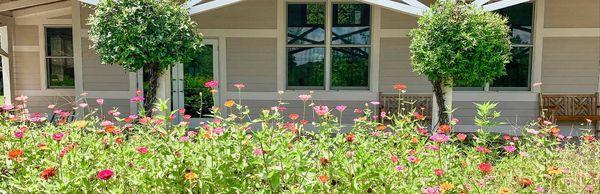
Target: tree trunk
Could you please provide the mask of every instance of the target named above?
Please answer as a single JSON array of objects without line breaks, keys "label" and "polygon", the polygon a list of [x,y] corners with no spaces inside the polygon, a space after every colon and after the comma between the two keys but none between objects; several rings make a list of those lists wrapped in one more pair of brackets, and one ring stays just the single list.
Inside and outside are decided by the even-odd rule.
[{"label": "tree trunk", "polygon": [[452,104],[452,87],[442,81],[438,80],[433,82],[433,89],[437,104],[438,108],[438,123],[434,123],[434,125],[440,125],[449,124],[451,117],[451,113],[448,111],[451,110]]},{"label": "tree trunk", "polygon": [[161,73],[158,64],[150,64],[146,67],[144,67],[143,71],[144,91],[144,108],[147,117],[152,115],[152,111],[151,111],[157,99],[157,89],[159,85],[159,83],[158,83]]}]

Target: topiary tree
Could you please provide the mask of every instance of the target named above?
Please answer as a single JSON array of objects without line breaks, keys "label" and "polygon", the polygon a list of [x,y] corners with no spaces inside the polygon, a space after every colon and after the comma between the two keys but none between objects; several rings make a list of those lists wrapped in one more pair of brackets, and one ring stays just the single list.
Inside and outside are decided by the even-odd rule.
[{"label": "topiary tree", "polygon": [[181,7],[177,0],[101,0],[95,11],[90,17],[89,22],[91,26],[89,34],[90,39],[93,43],[91,47],[99,54],[100,59],[103,64],[116,64],[133,73],[143,68],[144,86],[144,110],[149,110],[155,102],[159,78],[167,69],[180,62],[187,62],[198,53],[202,45],[202,36],[198,31],[197,25],[189,18],[188,11]]},{"label": "topiary tree", "polygon": [[418,19],[418,28],[412,30],[409,34],[411,41],[410,50],[412,55],[411,59],[414,71],[427,77],[433,85],[433,89],[438,107],[439,124],[448,124],[451,116],[452,98],[452,86],[458,86],[483,85],[500,76],[505,75],[505,65],[510,59],[510,45],[509,34],[510,30],[507,24],[507,19],[498,14],[485,11],[481,8],[469,5],[463,1],[451,0],[439,1],[435,4]]}]

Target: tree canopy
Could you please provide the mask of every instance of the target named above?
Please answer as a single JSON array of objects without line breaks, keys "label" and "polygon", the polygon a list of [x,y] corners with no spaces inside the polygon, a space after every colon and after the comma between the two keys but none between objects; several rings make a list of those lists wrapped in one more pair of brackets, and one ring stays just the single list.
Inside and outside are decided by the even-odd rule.
[{"label": "tree canopy", "polygon": [[412,39],[410,50],[412,54],[411,58],[414,71],[427,76],[431,82],[440,81],[449,86],[460,85],[482,85],[500,76],[505,75],[505,65],[510,59],[510,42],[508,34],[510,30],[507,24],[507,19],[500,15],[456,0],[448,0],[435,3],[418,21],[419,27],[411,31],[409,35]]},{"label": "tree canopy", "polygon": [[187,11],[178,2],[170,0],[102,0],[88,21],[91,26],[89,36],[93,43],[92,47],[98,53],[103,64],[117,64],[129,71],[136,71],[150,64],[157,65],[159,69],[164,70],[179,62],[187,62],[197,53],[202,45],[202,37],[198,30],[197,26],[190,18]]}]

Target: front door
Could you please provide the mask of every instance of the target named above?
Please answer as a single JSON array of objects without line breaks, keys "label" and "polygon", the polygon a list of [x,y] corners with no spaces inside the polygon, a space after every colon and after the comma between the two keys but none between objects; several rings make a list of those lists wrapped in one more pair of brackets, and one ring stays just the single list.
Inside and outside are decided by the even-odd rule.
[{"label": "front door", "polygon": [[[177,65],[171,70],[172,86],[172,106],[174,110],[185,108],[185,114],[191,115],[191,122],[192,126],[196,126],[200,121],[209,120],[211,114],[210,110],[214,105],[219,103],[219,98],[220,92],[217,91],[214,97],[209,88],[205,88],[205,83],[214,80],[219,81],[218,77],[219,73],[218,58],[218,44],[216,40],[205,40],[205,45],[199,54],[195,56],[191,62]],[[178,117],[178,122],[182,119]]]}]

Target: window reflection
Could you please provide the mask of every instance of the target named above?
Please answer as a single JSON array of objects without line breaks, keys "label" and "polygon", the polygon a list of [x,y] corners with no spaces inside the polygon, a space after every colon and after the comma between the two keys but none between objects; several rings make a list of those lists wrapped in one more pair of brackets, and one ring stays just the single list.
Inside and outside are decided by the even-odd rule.
[{"label": "window reflection", "polygon": [[317,48],[298,47],[294,48],[287,48],[288,80],[288,86],[296,86],[317,87],[322,88],[324,85],[324,74],[325,52],[325,48]]}]

